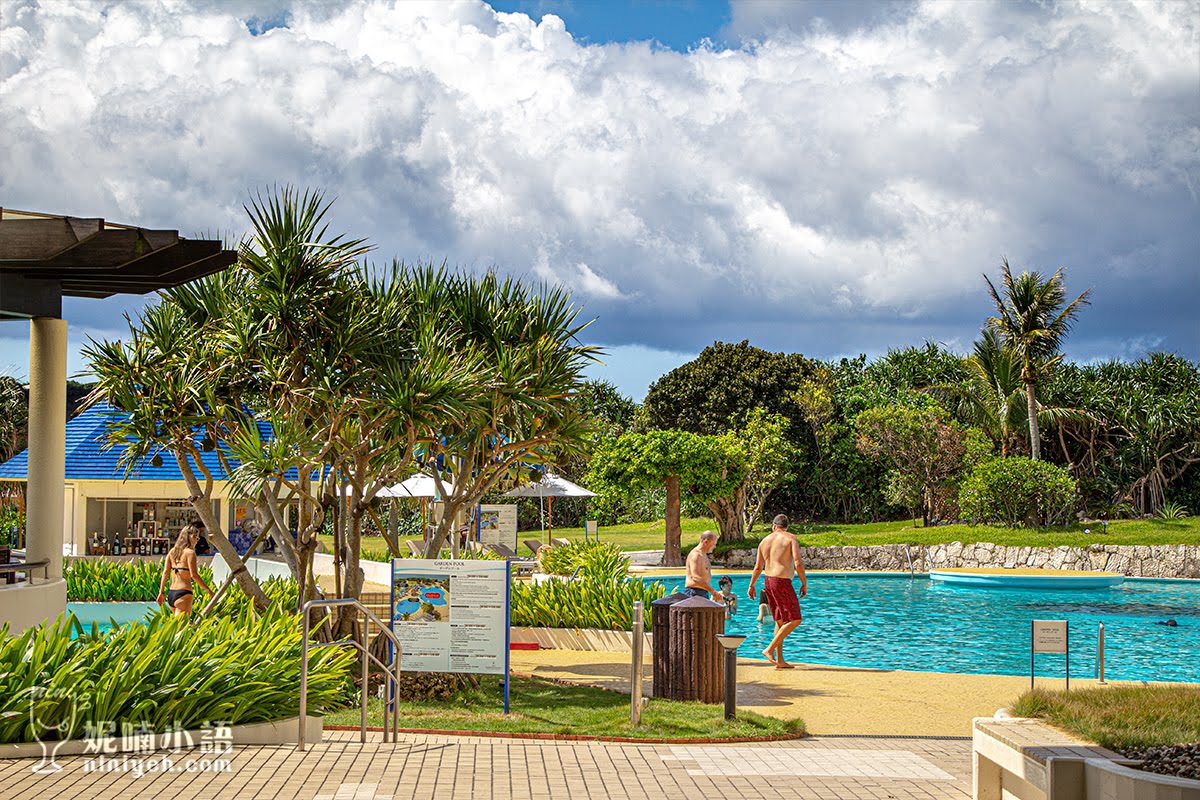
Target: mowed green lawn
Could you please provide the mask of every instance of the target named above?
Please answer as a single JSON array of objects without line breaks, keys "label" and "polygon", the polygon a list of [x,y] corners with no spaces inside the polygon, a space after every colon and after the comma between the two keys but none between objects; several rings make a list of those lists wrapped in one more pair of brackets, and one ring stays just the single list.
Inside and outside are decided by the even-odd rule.
[{"label": "mowed green lawn", "polygon": [[[987,542],[1008,546],[1055,547],[1062,545],[1110,544],[1119,545],[1184,544],[1200,545],[1200,517],[1191,517],[1181,520],[1122,520],[1109,523],[1106,532],[1102,525],[1091,523],[1049,528],[1015,528],[981,525],[953,525],[919,528],[919,521],[910,520],[852,525],[793,525],[792,529],[805,546],[836,546],[900,544],[929,545],[959,541],[964,543]],[[663,520],[600,528],[600,540],[613,542],[624,550],[662,549],[664,540]],[[682,520],[684,549],[694,546],[703,530],[717,528],[711,518],[691,518]],[[552,536],[575,541],[583,541],[583,532],[581,528],[556,529]],[[757,526],[747,547],[769,531],[769,527]],[[519,534],[519,539],[539,537],[539,530]],[[730,548],[723,543],[718,546],[718,554]]]},{"label": "mowed green lawn", "polygon": [[[1179,520],[1122,520],[1111,522],[1107,527],[1094,523],[1048,528],[1016,528],[982,525],[956,525],[921,527],[918,519],[860,524],[825,524],[793,525],[791,529],[805,546],[861,546],[895,544],[930,545],[958,541],[966,544],[981,542],[1010,546],[1055,547],[1063,545],[1080,546],[1091,544],[1138,545],[1182,544],[1200,545],[1200,516]],[[612,542],[625,551],[660,550],[664,547],[664,520],[646,522],[600,527],[600,541]],[[555,528],[548,538],[538,529],[519,532],[518,537],[520,555],[530,555],[523,543],[526,539],[547,541],[549,537],[583,542],[583,528]],[[684,518],[682,522],[682,544],[685,552],[697,544],[701,531],[717,529],[712,518]],[[769,532],[769,526],[758,525],[747,542],[736,545],[718,543],[717,556],[731,549],[755,547],[759,538]],[[380,537],[363,537],[364,548],[386,551],[386,547]],[[332,548],[332,537],[321,537],[326,546]]]}]

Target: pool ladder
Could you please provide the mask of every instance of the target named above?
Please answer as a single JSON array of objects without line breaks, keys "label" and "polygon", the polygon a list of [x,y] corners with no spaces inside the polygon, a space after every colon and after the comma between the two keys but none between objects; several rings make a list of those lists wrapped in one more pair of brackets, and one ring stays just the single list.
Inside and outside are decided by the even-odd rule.
[{"label": "pool ladder", "polygon": [[[385,743],[389,741],[389,716],[393,743],[398,739],[399,725],[399,691],[401,667],[401,644],[391,629],[357,599],[353,598],[316,599],[306,602],[302,608],[301,637],[301,665],[299,695],[299,718],[297,750],[303,753],[306,749],[305,733],[306,729],[307,695],[310,650],[323,647],[356,647],[361,654],[361,698],[360,743],[366,743],[369,679],[369,662],[373,662],[383,671],[385,678],[384,690],[385,696],[383,739]],[[363,643],[353,639],[325,642],[310,642],[311,622],[311,609],[319,607],[323,608],[351,606],[356,613],[356,621],[361,623]],[[393,646],[391,664],[384,663],[371,653],[368,637],[368,622],[373,623]],[[320,624],[326,624],[332,619],[327,615]]]},{"label": "pool ladder", "polygon": [[1101,685],[1105,685],[1105,626],[1103,622],[1099,622],[1098,641],[1096,661],[1096,667],[1097,683]]}]

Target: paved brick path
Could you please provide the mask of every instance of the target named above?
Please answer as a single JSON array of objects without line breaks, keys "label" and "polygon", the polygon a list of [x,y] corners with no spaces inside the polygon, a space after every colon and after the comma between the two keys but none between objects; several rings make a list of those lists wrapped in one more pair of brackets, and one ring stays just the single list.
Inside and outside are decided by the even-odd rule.
[{"label": "paved brick path", "polygon": [[[784,800],[791,798],[874,800],[964,800],[970,797],[970,742],[962,740],[816,737],[799,741],[736,745],[655,745],[402,735],[399,744],[383,744],[378,733],[360,745],[357,733],[333,732],[303,755],[291,747],[241,747],[230,754],[228,773],[129,774],[85,771],[86,756],[57,759],[63,770],[53,775],[33,775],[29,760],[0,760],[0,798],[7,800],[123,800],[127,798],[171,798],[205,800],[216,798],[282,798],[289,800],[404,800],[426,798],[523,800],[527,798],[697,800],[701,798]],[[199,753],[186,751],[170,756],[180,762]]]}]

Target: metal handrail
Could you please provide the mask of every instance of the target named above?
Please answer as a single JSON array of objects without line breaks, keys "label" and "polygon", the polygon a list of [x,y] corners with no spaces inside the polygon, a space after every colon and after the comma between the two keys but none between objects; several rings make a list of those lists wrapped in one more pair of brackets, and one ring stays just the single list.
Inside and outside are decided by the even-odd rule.
[{"label": "metal handrail", "polygon": [[[306,602],[302,608],[302,641],[298,737],[297,748],[301,752],[305,751],[305,735],[307,704],[307,686],[309,653],[310,649],[323,647],[352,645],[358,648],[362,654],[362,691],[360,733],[360,742],[366,742],[369,661],[374,661],[386,674],[385,693],[391,700],[392,741],[398,739],[399,723],[399,686],[402,649],[398,638],[374,613],[355,598],[316,599]],[[363,614],[363,643],[353,639],[333,642],[315,643],[310,642],[310,610],[315,607],[352,606]],[[394,650],[392,665],[385,664],[371,653],[367,641],[367,622],[373,622],[392,643]],[[383,734],[384,743],[388,741],[388,721],[385,707]]]},{"label": "metal handrail", "polygon": [[1096,670],[1097,672],[1098,684],[1102,685],[1106,685],[1105,676],[1105,626],[1103,622],[1099,622],[1097,655]]},{"label": "metal handrail", "polygon": [[[49,580],[48,571],[50,563],[50,559],[43,559],[35,561],[11,562],[0,564],[0,575],[5,574],[23,572],[29,572],[32,570],[41,569],[45,580]],[[27,575],[26,582],[33,583],[31,574]]]},{"label": "metal handrail", "polygon": [[910,552],[909,545],[905,544],[905,551],[910,573],[910,578],[914,577],[914,570]]}]

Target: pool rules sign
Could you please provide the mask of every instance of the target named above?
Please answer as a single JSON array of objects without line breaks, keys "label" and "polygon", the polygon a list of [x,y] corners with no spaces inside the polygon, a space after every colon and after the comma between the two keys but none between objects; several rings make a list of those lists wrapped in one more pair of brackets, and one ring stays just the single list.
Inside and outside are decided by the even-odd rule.
[{"label": "pool rules sign", "polygon": [[510,570],[507,561],[392,559],[391,628],[401,644],[401,669],[405,671],[446,672],[508,675]]},{"label": "pool rules sign", "polygon": [[1069,625],[1067,620],[1031,620],[1031,652],[1030,656],[1031,684],[1031,690],[1034,685],[1034,654],[1039,653],[1056,653],[1065,655],[1066,665],[1066,690],[1069,691]]}]

